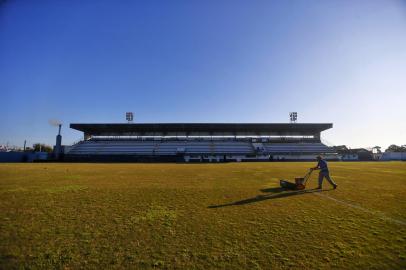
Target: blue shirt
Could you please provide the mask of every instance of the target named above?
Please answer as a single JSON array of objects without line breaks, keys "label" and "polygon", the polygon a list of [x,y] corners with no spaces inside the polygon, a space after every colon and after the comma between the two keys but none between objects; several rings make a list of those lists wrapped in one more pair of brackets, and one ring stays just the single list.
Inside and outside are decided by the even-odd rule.
[{"label": "blue shirt", "polygon": [[329,171],[328,168],[327,162],[324,160],[320,160],[319,162],[318,160],[318,165],[317,165],[320,169],[322,172],[327,172]]}]

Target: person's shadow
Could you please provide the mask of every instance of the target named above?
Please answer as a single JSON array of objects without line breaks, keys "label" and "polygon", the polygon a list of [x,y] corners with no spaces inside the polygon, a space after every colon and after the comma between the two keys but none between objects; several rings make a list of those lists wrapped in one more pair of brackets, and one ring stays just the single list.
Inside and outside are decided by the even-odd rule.
[{"label": "person's shadow", "polygon": [[229,203],[218,205],[212,205],[207,207],[210,208],[219,208],[229,206],[243,205],[246,204],[254,203],[266,200],[281,198],[299,195],[303,195],[304,194],[317,192],[330,191],[328,190],[316,189],[294,190],[290,190],[280,187],[273,187],[275,188],[271,188],[261,189],[260,191],[268,194],[262,194],[255,197]]}]

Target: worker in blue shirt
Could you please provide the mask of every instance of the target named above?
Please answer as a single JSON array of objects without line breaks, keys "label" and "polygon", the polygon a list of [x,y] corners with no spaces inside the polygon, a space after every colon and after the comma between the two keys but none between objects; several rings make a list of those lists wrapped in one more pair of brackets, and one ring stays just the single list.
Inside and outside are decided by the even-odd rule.
[{"label": "worker in blue shirt", "polygon": [[332,180],[329,174],[329,171],[327,163],[325,160],[323,160],[321,156],[317,156],[317,159],[318,163],[316,167],[309,169],[312,170],[320,170],[319,175],[318,185],[317,189],[321,189],[322,187],[322,183],[324,178],[326,178],[328,181],[333,187],[335,189],[337,188],[337,184]]}]

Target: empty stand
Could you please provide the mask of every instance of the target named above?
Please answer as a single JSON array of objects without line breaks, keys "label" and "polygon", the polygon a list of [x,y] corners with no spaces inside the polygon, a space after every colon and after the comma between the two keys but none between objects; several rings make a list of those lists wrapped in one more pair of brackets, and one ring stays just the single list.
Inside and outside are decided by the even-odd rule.
[{"label": "empty stand", "polygon": [[89,161],[95,160],[140,161],[154,161],[225,160],[249,161],[260,160],[283,160],[287,159],[304,160],[313,160],[316,154],[336,155],[332,149],[321,143],[320,136],[321,132],[332,127],[332,124],[302,123],[289,124],[285,123],[162,123],[155,124],[151,123],[127,124],[119,123],[104,123],[100,124],[70,124],[72,128],[83,132],[85,140],[72,146],[71,150],[65,155],[66,160],[79,160],[84,158]]},{"label": "empty stand", "polygon": [[296,153],[313,154],[332,153],[335,151],[321,143],[264,143],[265,151],[270,153],[273,154],[287,154]]},{"label": "empty stand", "polygon": [[229,140],[209,140],[205,141],[193,140],[184,141],[172,140],[155,141],[151,140],[108,140],[93,139],[86,141],[80,142],[73,147],[68,154],[73,155],[155,155],[159,156],[176,155],[222,155],[226,154],[230,155],[251,155],[260,153],[267,154],[312,154],[331,153],[335,151],[321,143],[256,143],[253,148],[253,144],[247,141]]},{"label": "empty stand", "polygon": [[70,150],[69,155],[118,155],[122,154],[133,155],[176,155],[181,153],[186,154],[253,154],[252,148],[249,142],[235,141],[159,141],[125,140],[88,140],[77,144]]}]

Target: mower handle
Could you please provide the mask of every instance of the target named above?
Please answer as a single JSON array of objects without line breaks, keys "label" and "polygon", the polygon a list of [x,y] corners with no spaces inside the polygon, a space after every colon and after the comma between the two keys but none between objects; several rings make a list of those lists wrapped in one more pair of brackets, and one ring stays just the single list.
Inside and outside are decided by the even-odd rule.
[{"label": "mower handle", "polygon": [[305,185],[307,181],[310,177],[314,169],[312,168],[311,167],[309,171],[304,177],[303,185],[304,183]]}]

